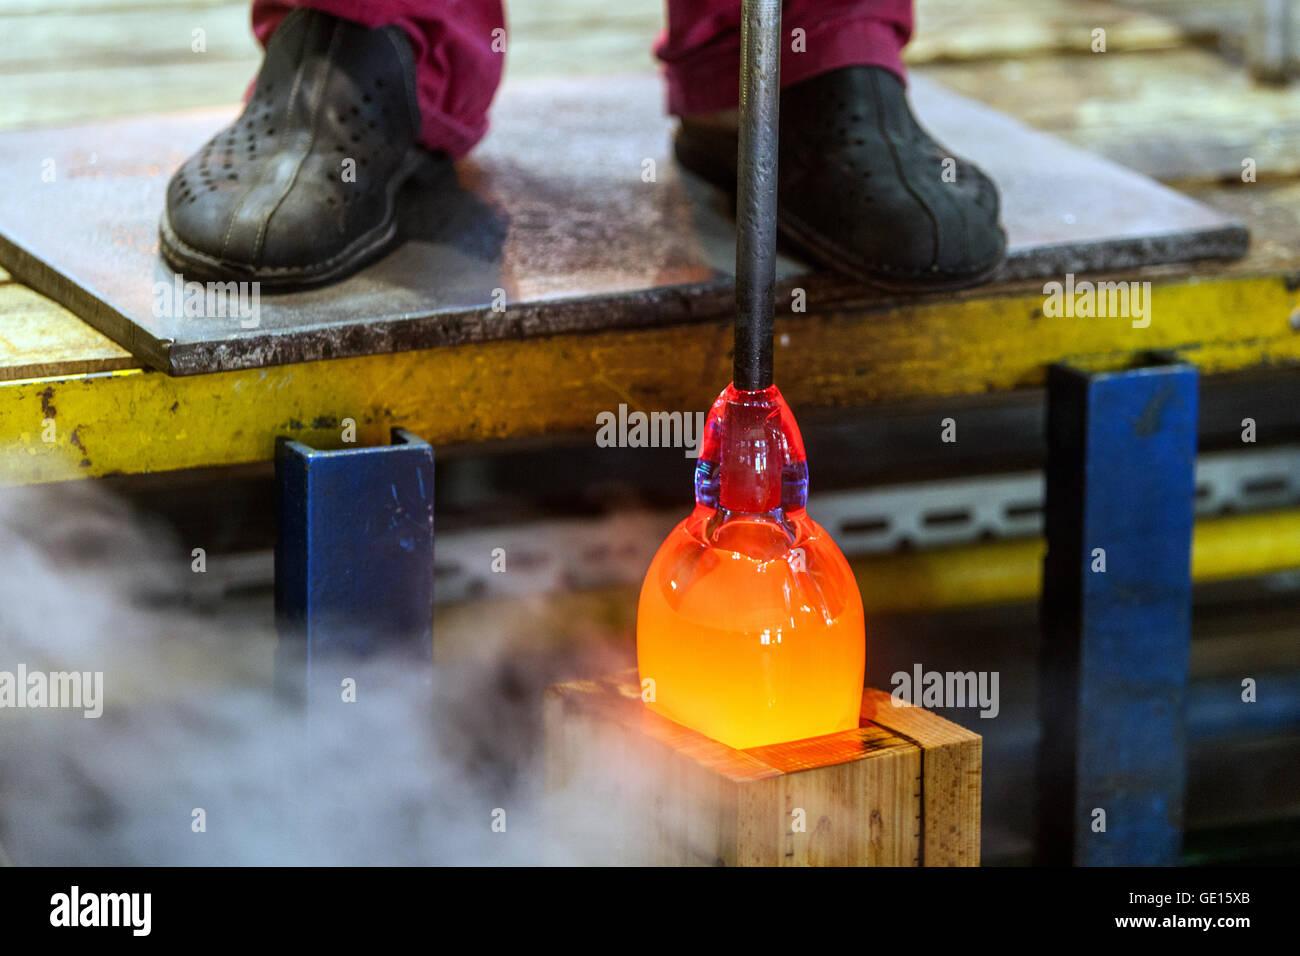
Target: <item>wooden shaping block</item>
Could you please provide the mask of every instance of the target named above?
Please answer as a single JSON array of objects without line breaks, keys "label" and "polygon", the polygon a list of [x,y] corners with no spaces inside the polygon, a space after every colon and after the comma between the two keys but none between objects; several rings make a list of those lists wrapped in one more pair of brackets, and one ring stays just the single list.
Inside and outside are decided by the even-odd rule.
[{"label": "wooden shaping block", "polygon": [[896,707],[888,693],[865,688],[859,728],[826,736],[738,751],[652,712],[643,706],[634,670],[610,678],[569,682],[549,687],[543,704],[547,790],[553,798],[571,791],[596,805],[615,808],[615,822],[591,862],[670,865],[760,865],[975,866],[979,864],[982,737],[933,714],[913,706]]}]

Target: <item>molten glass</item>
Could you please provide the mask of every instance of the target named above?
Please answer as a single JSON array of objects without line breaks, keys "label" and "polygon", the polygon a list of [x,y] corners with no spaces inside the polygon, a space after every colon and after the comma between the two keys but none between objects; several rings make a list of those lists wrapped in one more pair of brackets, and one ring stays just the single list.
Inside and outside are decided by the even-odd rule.
[{"label": "molten glass", "polygon": [[638,666],[643,685],[654,688],[649,708],[737,749],[828,734],[857,727],[863,684],[865,648],[862,601],[849,565],[831,538],[805,512],[808,473],[802,439],[791,411],[775,385],[761,391],[740,391],[730,384],[714,403],[706,424],[695,475],[695,510],[669,534],[653,560],[641,590],[637,628]]}]

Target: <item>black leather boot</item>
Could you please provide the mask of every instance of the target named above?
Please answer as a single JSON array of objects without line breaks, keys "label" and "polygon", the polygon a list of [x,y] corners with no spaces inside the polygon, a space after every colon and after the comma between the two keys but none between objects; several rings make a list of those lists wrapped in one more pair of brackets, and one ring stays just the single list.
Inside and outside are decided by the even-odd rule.
[{"label": "black leather boot", "polygon": [[[909,107],[902,82],[890,71],[878,67],[854,66],[823,73],[782,90],[780,106],[779,203],[778,222],[782,237],[810,260],[876,286],[892,290],[944,290],[976,284],[990,276],[1005,259],[1006,237],[1000,225],[997,189],[983,172],[939,145],[920,127]],[[736,134],[684,119],[675,140],[676,156],[685,167],[735,192]],[[953,160],[945,177],[945,159]]]},{"label": "black leather boot", "polygon": [[387,249],[397,237],[396,195],[403,182],[429,156],[416,144],[421,125],[415,88],[415,63],[408,38],[398,26],[370,29],[316,10],[291,10],[271,38],[252,95],[240,117],[183,164],[170,181],[160,227],[161,255],[189,279],[256,280],[271,289],[327,282],[340,277]]}]

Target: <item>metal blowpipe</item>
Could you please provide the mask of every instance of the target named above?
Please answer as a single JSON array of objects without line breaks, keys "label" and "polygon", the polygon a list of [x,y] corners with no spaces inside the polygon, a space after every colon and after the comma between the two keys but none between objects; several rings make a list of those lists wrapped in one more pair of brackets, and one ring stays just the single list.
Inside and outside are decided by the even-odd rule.
[{"label": "metal blowpipe", "polygon": [[742,0],[742,41],[739,119],[737,213],[736,309],[734,336],[734,383],[737,389],[754,391],[773,385],[773,351],[781,33],[781,0]]}]

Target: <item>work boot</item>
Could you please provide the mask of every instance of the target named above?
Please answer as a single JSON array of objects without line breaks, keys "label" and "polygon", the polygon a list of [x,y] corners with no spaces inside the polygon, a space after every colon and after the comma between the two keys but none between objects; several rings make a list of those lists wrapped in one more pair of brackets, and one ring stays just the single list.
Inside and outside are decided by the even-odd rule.
[{"label": "work boot", "polygon": [[[910,110],[902,81],[891,71],[875,66],[855,66],[829,71],[788,87],[781,92],[778,227],[782,238],[810,260],[867,283],[891,290],[945,290],[976,284],[990,276],[1005,259],[1006,239],[1000,224],[997,188],[983,172],[936,143],[920,126]],[[681,165],[722,187],[736,189],[736,132],[716,123],[683,118],[674,146]]]},{"label": "work boot", "polygon": [[272,36],[251,97],[239,118],[188,159],[171,179],[160,225],[161,252],[168,263],[191,279],[254,280],[270,289],[333,281],[383,252],[397,238],[396,193],[415,168],[433,159],[416,144],[421,126],[415,86],[415,62],[408,38],[398,26],[370,29],[320,11],[298,8],[289,13]]}]

